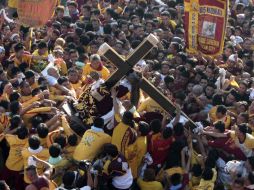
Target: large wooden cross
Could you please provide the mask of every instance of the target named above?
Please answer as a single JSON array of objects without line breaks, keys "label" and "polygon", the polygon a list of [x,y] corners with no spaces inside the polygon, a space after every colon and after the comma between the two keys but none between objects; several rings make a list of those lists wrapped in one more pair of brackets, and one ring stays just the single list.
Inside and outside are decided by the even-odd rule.
[{"label": "large wooden cross", "polygon": [[[112,87],[116,85],[132,68],[152,50],[159,42],[159,40],[152,34],[150,34],[132,53],[128,55],[126,59],[125,59],[120,55],[111,47],[106,43],[102,44],[100,48],[99,49],[98,53],[103,56],[110,62],[116,66],[118,68],[111,76],[106,82],[107,83],[111,85]],[[149,96],[155,101],[166,111],[170,114],[173,115],[175,112],[176,108],[174,104],[146,79],[143,76],[140,82],[140,88]],[[193,126],[195,128],[195,124],[186,114],[182,112],[181,114],[187,118]]]}]

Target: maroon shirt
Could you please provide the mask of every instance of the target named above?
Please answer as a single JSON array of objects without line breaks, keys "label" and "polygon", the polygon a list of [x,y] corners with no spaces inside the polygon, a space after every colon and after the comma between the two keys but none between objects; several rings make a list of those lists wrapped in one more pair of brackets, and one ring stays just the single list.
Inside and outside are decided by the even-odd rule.
[{"label": "maroon shirt", "polygon": [[42,176],[38,177],[38,178],[35,182],[31,183],[39,190],[43,188],[49,188],[49,183],[48,179],[44,176]]},{"label": "maroon shirt", "polygon": [[229,137],[224,137],[226,138],[217,138],[208,142],[208,144],[210,147],[222,149],[224,151],[230,154],[233,154],[236,158],[237,159],[242,160],[246,160],[246,156],[244,154],[239,148],[232,146],[234,142],[231,142]]}]

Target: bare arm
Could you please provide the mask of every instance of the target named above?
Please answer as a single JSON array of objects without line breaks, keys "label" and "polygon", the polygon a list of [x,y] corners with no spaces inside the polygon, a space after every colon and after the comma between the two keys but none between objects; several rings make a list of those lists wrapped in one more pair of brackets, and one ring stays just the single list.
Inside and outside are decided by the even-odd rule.
[{"label": "bare arm", "polygon": [[178,122],[179,124],[181,113],[181,109],[179,105],[176,105],[176,113],[177,113],[173,123],[172,125],[175,126]]},{"label": "bare arm", "polygon": [[36,101],[37,102],[34,102],[30,105],[22,109],[20,113],[21,116],[25,114],[27,112],[32,109],[40,106],[41,105],[40,102]]},{"label": "bare arm", "polygon": [[68,95],[72,96],[72,92],[71,94],[70,90],[63,86],[58,84],[58,83],[53,86],[58,89],[59,90],[60,90],[66,94],[67,95]]},{"label": "bare arm", "polygon": [[[91,168],[89,168],[87,172],[87,185],[91,187],[92,188],[94,188],[94,182],[92,176],[90,172]],[[96,175],[95,177],[97,178]]]},{"label": "bare arm", "polygon": [[219,138],[227,137],[229,135],[222,133],[218,133],[211,131],[203,131],[203,134],[208,135],[212,137]]},{"label": "bare arm", "polygon": [[38,158],[34,156],[32,156],[33,158],[36,162],[37,163],[41,163],[44,167],[45,169],[44,174],[49,180],[50,178],[50,177],[53,171],[52,169],[53,167],[49,163]]},{"label": "bare arm", "polygon": [[119,105],[118,104],[116,95],[117,95],[116,89],[114,87],[111,89],[111,93],[113,100],[113,107],[115,114],[120,115],[118,116],[122,118],[121,114],[120,113]]}]

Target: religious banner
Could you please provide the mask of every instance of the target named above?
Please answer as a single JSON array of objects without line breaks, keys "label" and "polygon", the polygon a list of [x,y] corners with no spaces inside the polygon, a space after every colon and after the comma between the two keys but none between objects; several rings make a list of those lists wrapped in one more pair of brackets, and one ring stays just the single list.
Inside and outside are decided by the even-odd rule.
[{"label": "religious banner", "polygon": [[17,11],[18,13],[19,19],[21,23],[27,26],[34,27],[39,27],[44,25],[48,22],[47,21],[51,19],[54,13],[55,8],[58,2],[58,0],[19,0],[18,5]]},{"label": "religious banner", "polygon": [[227,9],[228,11],[228,0],[184,0],[185,14],[184,13],[185,29],[185,35],[187,52],[193,54],[197,54],[198,52],[204,55],[211,56],[216,56],[222,54],[224,46],[224,42],[227,20],[228,14]]}]

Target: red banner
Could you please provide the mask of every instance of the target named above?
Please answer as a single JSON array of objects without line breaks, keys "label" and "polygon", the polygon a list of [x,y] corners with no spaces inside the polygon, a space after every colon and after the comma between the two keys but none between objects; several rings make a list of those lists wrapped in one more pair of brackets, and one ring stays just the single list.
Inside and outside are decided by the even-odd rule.
[{"label": "red banner", "polygon": [[228,0],[184,0],[185,14],[185,19],[184,17],[185,25],[185,35],[187,51],[192,54],[196,54],[199,52],[205,55],[211,56],[215,56],[221,54],[222,54],[224,46],[224,41],[227,21],[228,13],[227,14],[228,6]]},{"label": "red banner", "polygon": [[54,13],[55,8],[57,4],[58,0],[19,0],[18,3],[18,7],[17,9],[20,22],[25,25],[32,27],[39,27],[45,25],[48,20],[50,20]]}]

